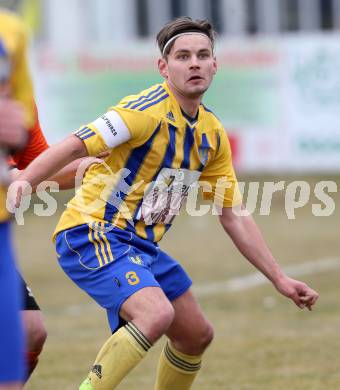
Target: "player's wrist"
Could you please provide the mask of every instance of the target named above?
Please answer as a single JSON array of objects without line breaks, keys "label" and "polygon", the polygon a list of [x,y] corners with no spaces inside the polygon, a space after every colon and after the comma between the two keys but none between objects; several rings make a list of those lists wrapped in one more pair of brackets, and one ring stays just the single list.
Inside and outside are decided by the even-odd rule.
[{"label": "player's wrist", "polygon": [[277,269],[275,273],[273,273],[270,279],[271,279],[271,281],[275,287],[278,287],[286,283],[288,279],[288,276],[283,273],[281,269]]}]

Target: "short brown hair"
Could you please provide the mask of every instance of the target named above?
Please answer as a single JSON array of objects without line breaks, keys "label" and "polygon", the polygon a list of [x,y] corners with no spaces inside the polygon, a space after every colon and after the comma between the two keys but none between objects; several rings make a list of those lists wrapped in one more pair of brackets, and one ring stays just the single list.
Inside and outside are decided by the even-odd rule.
[{"label": "short brown hair", "polygon": [[179,17],[168,23],[159,31],[156,38],[160,51],[164,57],[167,57],[174,43],[175,42],[171,42],[166,49],[165,53],[163,53],[164,48],[167,42],[173,37],[179,34],[187,32],[198,32],[206,35],[210,40],[213,48],[215,41],[216,33],[210,21],[206,20],[193,20],[192,18],[184,16],[186,17]]}]

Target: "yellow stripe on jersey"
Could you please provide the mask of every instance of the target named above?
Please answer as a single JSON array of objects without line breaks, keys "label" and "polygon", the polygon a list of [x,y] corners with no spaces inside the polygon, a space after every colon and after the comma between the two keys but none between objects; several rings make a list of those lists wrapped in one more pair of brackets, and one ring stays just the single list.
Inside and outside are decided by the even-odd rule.
[{"label": "yellow stripe on jersey", "polygon": [[110,261],[107,255],[106,256],[105,245],[103,238],[103,235],[101,231],[100,221],[96,223],[94,223],[95,233],[94,232],[94,237],[97,243],[99,243],[100,247],[99,248],[104,264],[108,264]]},{"label": "yellow stripe on jersey", "polygon": [[137,235],[142,238],[147,239],[147,234],[145,229],[145,225],[142,221],[138,221],[135,225],[134,227]]},{"label": "yellow stripe on jersey", "polygon": [[[109,262],[112,262],[114,259],[109,242],[105,234],[105,232],[100,232],[99,234],[105,245],[109,258]],[[104,224],[100,222],[99,221],[99,226],[104,228]]]},{"label": "yellow stripe on jersey", "polygon": [[94,227],[93,229],[93,224],[89,227],[89,231],[88,236],[89,240],[94,246],[96,255],[100,266],[103,266],[103,261],[99,251],[99,247],[97,242],[94,236],[95,232]]},{"label": "yellow stripe on jersey", "polygon": [[83,141],[90,137],[95,135],[96,133],[91,129],[87,127],[82,127],[82,128],[75,132],[74,131],[74,135],[75,135]]}]

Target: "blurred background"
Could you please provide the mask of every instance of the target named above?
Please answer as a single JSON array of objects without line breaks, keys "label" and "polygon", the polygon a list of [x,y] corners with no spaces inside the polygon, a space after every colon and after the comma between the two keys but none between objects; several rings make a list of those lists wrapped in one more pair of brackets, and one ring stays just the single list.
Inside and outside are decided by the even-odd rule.
[{"label": "blurred background", "polygon": [[[287,219],[285,191],[274,194],[270,215],[260,216],[260,196],[252,211],[271,249],[290,276],[301,278],[321,293],[318,307],[311,313],[299,310],[287,300],[278,295],[269,284],[254,284],[254,271],[225,236],[215,216],[189,217],[184,213],[175,221],[175,225],[162,241],[161,246],[182,263],[193,279],[200,303],[215,327],[215,340],[209,349],[195,388],[199,390],[340,390],[339,288],[340,272],[339,238],[340,192],[330,193],[336,207],[331,214],[317,217],[312,212],[315,203],[320,204],[312,192],[320,180],[332,180],[339,188],[340,150],[340,0],[44,0],[0,1],[0,5],[19,11],[31,30],[32,42],[30,56],[38,107],[43,129],[50,143],[56,142],[82,125],[96,118],[126,95],[137,92],[161,80],[156,68],[158,52],[154,36],[165,22],[180,15],[212,19],[219,33],[217,48],[219,71],[203,102],[224,122],[231,141],[237,173],[244,183],[269,181],[291,183],[298,177],[310,185],[312,195],[307,203],[295,210],[295,219]],[[25,225],[17,228],[17,247],[23,272],[44,312],[49,335],[40,363],[27,386],[27,390],[75,390],[86,374],[100,345],[109,335],[105,314],[63,274],[57,263],[50,237],[61,213],[73,191],[55,195],[59,209],[53,216],[37,217],[32,211],[25,213]],[[150,352],[147,358],[119,387],[128,390],[152,389],[157,361],[163,342],[161,341]],[[34,199],[31,205],[44,204],[40,199]]]},{"label": "blurred background", "polygon": [[340,125],[338,118],[340,107],[340,48],[339,44],[340,0],[83,0],[37,0],[7,1],[1,0],[0,4],[7,5],[19,10],[30,26],[32,33],[32,68],[41,120],[49,142],[55,142],[81,125],[95,118],[127,94],[137,92],[161,79],[156,67],[158,53],[154,37],[164,23],[177,16],[188,15],[194,18],[208,18],[213,21],[219,34],[217,50],[219,72],[204,101],[223,122],[231,138],[236,166],[239,172],[337,172],[340,167]]}]

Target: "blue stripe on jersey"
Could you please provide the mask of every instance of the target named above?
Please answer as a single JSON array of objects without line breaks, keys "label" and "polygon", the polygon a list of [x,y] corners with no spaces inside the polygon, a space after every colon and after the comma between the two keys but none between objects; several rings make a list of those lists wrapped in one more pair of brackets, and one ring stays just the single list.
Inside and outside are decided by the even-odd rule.
[{"label": "blue stripe on jersey", "polygon": [[202,140],[201,147],[204,149],[209,149],[211,147],[208,140],[206,133],[202,133]]},{"label": "blue stripe on jersey", "polygon": [[204,105],[202,103],[203,108],[204,106],[205,111],[212,113],[214,113]]},{"label": "blue stripe on jersey", "polygon": [[83,141],[93,136],[94,134],[95,136],[95,132],[91,131],[93,132],[87,133],[84,135],[79,135],[81,136],[77,135],[82,141]]},{"label": "blue stripe on jersey", "polygon": [[151,241],[152,242],[154,242],[155,236],[154,238],[154,233],[153,229],[155,225],[153,224],[154,225],[149,225],[145,226],[145,230],[147,237],[147,239]]},{"label": "blue stripe on jersey", "polygon": [[84,127],[80,129],[75,132],[76,135],[80,135],[79,136],[91,131],[93,131],[88,127]]},{"label": "blue stripe on jersey", "polygon": [[184,155],[183,160],[181,166],[181,168],[189,169],[190,167],[190,154],[194,141],[193,130],[188,126],[186,126],[184,144]]},{"label": "blue stripe on jersey", "polygon": [[142,100],[130,107],[131,109],[135,109],[143,105],[144,104],[154,100],[155,99],[159,96],[167,92],[166,91],[166,90],[162,88],[162,89],[155,94],[155,93],[151,96],[147,98],[142,99]]},{"label": "blue stripe on jersey", "polygon": [[[168,123],[169,136],[169,140],[166,152],[164,156],[163,160],[154,176],[153,175],[152,182],[154,182],[155,181],[161,170],[161,169],[165,167],[170,168],[171,166],[176,153],[176,127]],[[139,203],[135,211],[134,216],[134,221],[136,222],[139,221],[135,219],[137,216],[140,208],[143,202],[143,198]]]},{"label": "blue stripe on jersey", "polygon": [[[167,150],[161,167],[159,168],[161,169],[163,167],[167,167],[171,168],[172,163],[176,153],[176,127],[169,123],[168,122],[169,138],[169,142]],[[161,171],[159,170],[157,174],[158,176],[159,171]]]},{"label": "blue stripe on jersey", "polygon": [[221,134],[217,133],[217,142],[216,155],[218,153],[220,146],[221,140],[220,135]]},{"label": "blue stripe on jersey", "polygon": [[150,92],[149,94],[140,96],[138,99],[133,100],[126,104],[123,108],[128,108],[134,103],[136,103],[146,98],[150,98],[155,94],[161,89],[163,89],[165,91],[161,84],[156,89]]},{"label": "blue stripe on jersey", "polygon": [[143,111],[148,108],[156,104],[157,104],[165,99],[169,97],[169,96],[166,92],[166,94],[162,96],[157,100],[150,103],[149,104],[138,109],[139,111]]},{"label": "blue stripe on jersey", "polygon": [[204,106],[205,111],[210,113],[214,115],[216,119],[217,117],[218,121],[219,119],[215,113],[209,109],[204,105],[202,103],[203,108]]},{"label": "blue stripe on jersey", "polygon": [[[129,170],[130,174],[124,179],[126,185],[131,187],[150,150],[152,146],[154,139],[159,132],[161,125],[161,121],[146,143],[137,148],[133,149],[126,163],[124,168]],[[119,200],[121,204],[124,200],[128,194],[121,191],[115,186],[112,191],[109,199],[106,205],[105,209],[104,220],[111,222],[113,218],[114,214],[118,213],[118,208],[114,206],[112,200],[117,202],[117,192],[119,192]]]},{"label": "blue stripe on jersey", "polygon": [[74,133],[77,136],[82,139],[85,139],[82,137],[86,137],[85,136],[90,134],[92,135],[96,133],[91,129],[87,127],[86,127]]}]

